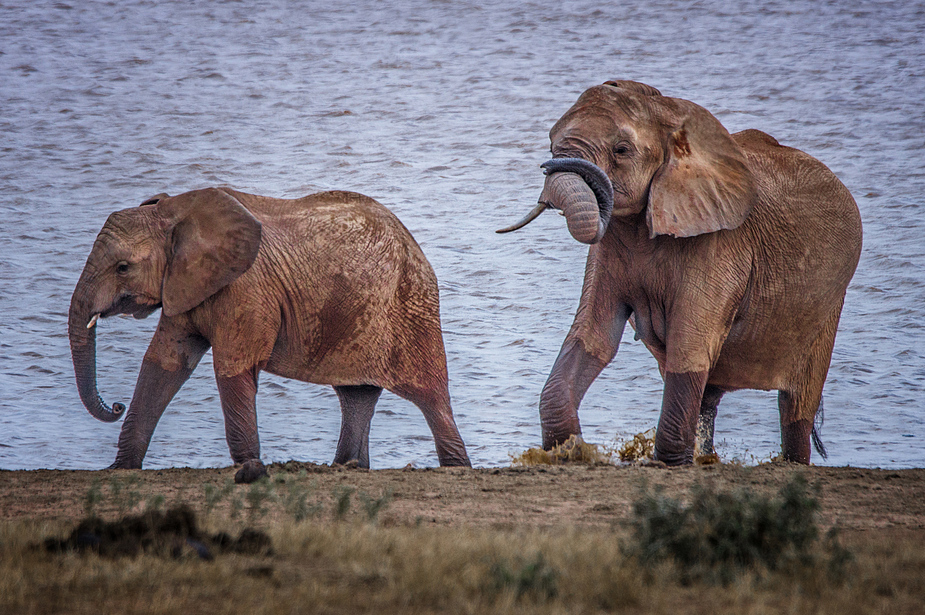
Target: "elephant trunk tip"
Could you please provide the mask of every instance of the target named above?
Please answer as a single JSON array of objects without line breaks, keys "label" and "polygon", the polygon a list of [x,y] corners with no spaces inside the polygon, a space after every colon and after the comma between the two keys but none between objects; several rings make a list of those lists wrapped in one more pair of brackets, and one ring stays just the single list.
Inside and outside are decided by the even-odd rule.
[{"label": "elephant trunk tip", "polygon": [[109,408],[102,399],[98,399],[98,407],[87,407],[93,417],[105,423],[110,423],[118,421],[123,415],[126,409],[124,404],[116,402]]}]

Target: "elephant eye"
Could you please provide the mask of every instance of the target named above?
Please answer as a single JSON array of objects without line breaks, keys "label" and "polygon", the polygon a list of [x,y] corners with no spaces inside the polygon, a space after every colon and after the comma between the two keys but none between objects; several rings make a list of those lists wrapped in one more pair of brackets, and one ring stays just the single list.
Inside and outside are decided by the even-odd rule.
[{"label": "elephant eye", "polygon": [[617,145],[614,149],[614,153],[620,156],[624,156],[630,153],[630,149],[628,145],[622,143]]},{"label": "elephant eye", "polygon": [[117,264],[116,268],[117,274],[124,274],[128,272],[129,268],[129,263],[122,261]]}]

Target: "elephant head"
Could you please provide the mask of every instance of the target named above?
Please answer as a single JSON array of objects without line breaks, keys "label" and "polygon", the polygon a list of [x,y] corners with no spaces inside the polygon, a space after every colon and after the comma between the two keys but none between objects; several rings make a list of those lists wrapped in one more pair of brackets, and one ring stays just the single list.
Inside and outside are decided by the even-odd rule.
[{"label": "elephant head", "polygon": [[97,237],[72,297],[68,323],[70,343],[79,394],[86,408],[97,419],[109,422],[118,420],[126,406],[117,403],[110,407],[98,396],[96,381],[95,325],[98,319],[118,314],[129,314],[143,319],[161,307],[166,318],[189,311],[232,282],[254,264],[261,241],[261,225],[239,201],[221,189],[206,189],[171,198],[163,193],[138,206],[111,214]]},{"label": "elephant head", "polygon": [[664,97],[655,88],[635,82],[611,81],[586,91],[550,130],[552,159],[542,165],[547,175],[539,203],[522,221],[497,232],[508,232],[523,227],[548,208],[559,209],[567,219],[569,231],[580,242],[592,244],[602,240],[612,218],[637,219],[644,211],[650,237],[663,234],[682,238],[737,227],[746,219],[758,194],[754,178],[746,166],[744,156],[720,122],[705,109],[689,101]]}]

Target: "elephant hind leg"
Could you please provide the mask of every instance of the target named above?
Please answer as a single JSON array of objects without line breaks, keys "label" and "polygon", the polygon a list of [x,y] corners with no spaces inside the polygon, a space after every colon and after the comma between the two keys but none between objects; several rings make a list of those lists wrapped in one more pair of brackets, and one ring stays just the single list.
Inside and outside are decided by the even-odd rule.
[{"label": "elephant hind leg", "polygon": [[815,420],[817,413],[822,407],[822,391],[830,364],[841,308],[840,303],[838,309],[825,325],[811,347],[802,370],[796,374],[794,381],[788,389],[779,391],[778,399],[780,415],[783,456],[785,460],[808,464],[810,460],[812,440],[820,453],[825,458],[825,451],[815,427]]},{"label": "elephant hind leg", "polygon": [[714,433],[715,421],[718,411],[718,406],[725,391],[713,385],[706,385],[702,400],[698,419],[697,434],[700,455],[711,455],[715,454],[714,442]]},{"label": "elephant hind leg", "polygon": [[342,413],[341,429],[334,460],[334,464],[344,464],[355,460],[361,468],[369,468],[369,437],[371,421],[375,411],[375,406],[383,389],[377,386],[359,385],[361,386],[338,386],[334,387],[340,402]]},{"label": "elephant hind leg", "polygon": [[436,450],[441,466],[460,466],[471,467],[465,445],[458,431],[453,415],[448,388],[445,382],[430,388],[422,388],[412,385],[401,385],[389,388],[393,393],[415,404],[421,410],[434,437]]}]

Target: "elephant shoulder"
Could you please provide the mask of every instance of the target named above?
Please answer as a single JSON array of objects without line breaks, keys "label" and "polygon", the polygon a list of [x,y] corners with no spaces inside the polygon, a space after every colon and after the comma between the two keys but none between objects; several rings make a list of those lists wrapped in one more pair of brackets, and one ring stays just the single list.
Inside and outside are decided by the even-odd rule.
[{"label": "elephant shoulder", "polygon": [[384,207],[374,199],[365,195],[356,192],[340,190],[330,190],[309,195],[303,199],[309,204],[319,206],[332,206],[353,209],[384,209]]},{"label": "elephant shoulder", "polygon": [[399,229],[406,234],[407,231],[395,214],[386,207],[371,197],[351,191],[332,190],[318,193],[306,197],[312,208],[319,213],[335,218],[363,220],[370,229],[376,228],[381,231],[385,229]]},{"label": "elephant shoulder", "polygon": [[782,147],[778,141],[770,135],[762,131],[755,129],[747,129],[731,135],[734,141],[740,148],[747,149],[753,149],[777,147]]}]

